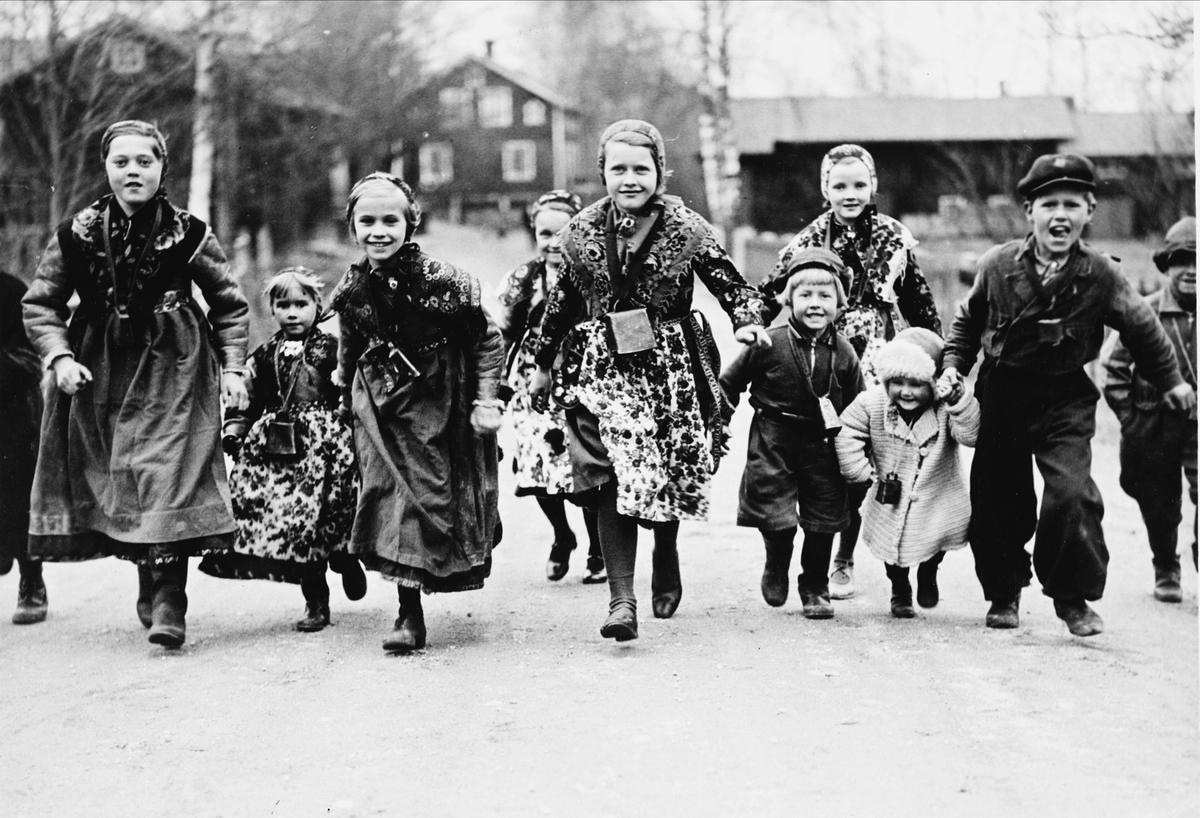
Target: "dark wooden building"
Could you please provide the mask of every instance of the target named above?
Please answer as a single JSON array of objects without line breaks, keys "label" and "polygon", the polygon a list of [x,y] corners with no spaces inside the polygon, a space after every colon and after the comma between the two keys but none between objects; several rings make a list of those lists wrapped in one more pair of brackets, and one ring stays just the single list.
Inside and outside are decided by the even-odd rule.
[{"label": "dark wooden building", "polygon": [[1037,154],[1052,151],[1075,134],[1071,105],[1064,97],[955,100],[926,98],[778,98],[733,101],[733,118],[742,171],[743,207],[738,220],[760,231],[793,232],[816,216],[824,207],[820,187],[820,162],[830,148],[850,141],[870,150],[878,167],[880,209],[890,214],[937,213],[945,195],[981,202],[994,195],[1012,195],[1016,183]]},{"label": "dark wooden building", "polygon": [[405,99],[392,148],[392,170],[414,186],[420,194],[423,207],[451,220],[494,223],[503,228],[520,225],[526,205],[551,188],[571,188],[587,197],[600,191],[593,165],[581,161],[581,118],[569,101],[552,90],[487,58],[470,58],[433,78]]}]

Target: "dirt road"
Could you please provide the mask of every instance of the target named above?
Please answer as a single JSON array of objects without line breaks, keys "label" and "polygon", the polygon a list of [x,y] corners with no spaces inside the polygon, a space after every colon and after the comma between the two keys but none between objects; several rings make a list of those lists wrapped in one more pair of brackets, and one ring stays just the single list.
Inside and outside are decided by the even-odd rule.
[{"label": "dirt road", "polygon": [[[943,604],[909,622],[890,618],[883,565],[860,552],[859,598],[837,604],[833,621],[807,622],[794,596],[783,610],[769,609],[760,598],[761,545],[755,532],[733,525],[741,451],[724,464],[714,487],[712,522],[684,526],[681,541],[685,598],[674,620],[649,619],[649,546],[640,554],[638,589],[645,610],[639,640],[619,647],[598,637],[607,590],[580,585],[582,557],[558,585],[542,578],[550,533],[532,501],[515,499],[506,481],[501,505],[507,532],[485,591],[426,598],[430,647],[413,657],[386,656],[379,646],[394,617],[394,588],[374,579],[365,601],[349,603],[335,591],[332,628],[306,636],[291,629],[303,606],[297,587],[216,581],[192,571],[187,647],[173,654],[149,645],[134,616],[135,570],[121,561],[47,566],[51,618],[37,627],[0,626],[0,816],[531,816],[723,816],[795,814],[926,816],[1191,816],[1198,801],[1197,575],[1186,565],[1183,605],[1162,605],[1151,598],[1152,571],[1137,510],[1117,487],[1115,439],[1108,414],[1096,447],[1096,471],[1107,506],[1105,525],[1112,555],[1108,593],[1098,606],[1109,631],[1089,641],[1070,637],[1036,586],[1025,593],[1019,631],[989,632],[969,551],[951,553],[942,570]],[[0,580],[4,623],[16,593],[16,571]],[[738,413],[734,450],[744,446],[748,415]]]}]

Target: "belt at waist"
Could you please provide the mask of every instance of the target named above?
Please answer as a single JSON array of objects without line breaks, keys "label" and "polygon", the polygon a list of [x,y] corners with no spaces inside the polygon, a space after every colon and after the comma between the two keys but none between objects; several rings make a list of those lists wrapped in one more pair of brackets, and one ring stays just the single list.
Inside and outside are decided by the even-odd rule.
[{"label": "belt at waist", "polygon": [[766,418],[774,421],[795,424],[801,426],[811,426],[824,432],[824,422],[820,419],[787,412],[774,408],[759,406],[754,406],[756,412]]}]

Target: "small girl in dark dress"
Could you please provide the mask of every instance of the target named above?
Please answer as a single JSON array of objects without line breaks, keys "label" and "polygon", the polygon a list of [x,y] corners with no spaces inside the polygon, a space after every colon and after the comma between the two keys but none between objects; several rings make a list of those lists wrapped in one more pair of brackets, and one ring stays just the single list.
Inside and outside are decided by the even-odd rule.
[{"label": "small girl in dark dress", "polygon": [[346,552],[354,513],[356,476],[350,427],[337,416],[340,392],[331,379],[337,362],[337,340],[315,327],[321,316],[320,281],[306,268],[294,267],[277,274],[264,289],[280,331],[251,354],[248,377],[249,406],[245,411],[231,410],[226,415],[223,441],[226,451],[239,457],[230,479],[233,511],[239,527],[233,550],[204,558],[199,568],[212,576],[300,583],[306,603],[305,617],[296,623],[297,631],[321,631],[330,621],[327,563],[342,574],[345,593],[352,601],[364,597],[367,583],[358,560]]},{"label": "small girl in dark dress", "polygon": [[481,588],[491,569],[491,551],[499,529],[496,431],[502,422],[502,404],[497,395],[503,363],[503,342],[497,328],[481,305],[479,284],[471,275],[426,255],[410,239],[421,212],[408,185],[391,174],[373,173],[356,184],[350,194],[346,216],[365,257],[344,275],[331,300],[340,317],[341,339],[339,358],[344,408],[353,414],[355,445],[361,482],[350,547],[366,566],[398,585],[399,615],[383,649],[395,653],[424,648],[427,637],[420,592],[452,592]]}]

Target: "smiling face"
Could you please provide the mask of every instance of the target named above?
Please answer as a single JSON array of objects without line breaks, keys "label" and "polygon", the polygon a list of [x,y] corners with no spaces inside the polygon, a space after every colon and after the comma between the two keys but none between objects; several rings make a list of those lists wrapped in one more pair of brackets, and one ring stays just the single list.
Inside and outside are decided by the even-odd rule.
[{"label": "smiling face", "polygon": [[115,137],[110,144],[105,163],[109,184],[119,204],[126,214],[131,214],[152,199],[160,187],[163,167],[161,158],[157,154],[158,146],[151,137],[132,134],[127,134]]},{"label": "smiling face", "polygon": [[1084,228],[1091,220],[1094,206],[1084,190],[1076,186],[1055,185],[1040,193],[1031,201],[1027,201],[1025,207],[1028,221],[1031,225],[1039,256],[1045,259],[1060,260],[1066,257],[1070,250],[1079,240]]},{"label": "smiling face", "polygon": [[800,283],[793,289],[791,301],[793,320],[816,336],[836,319],[838,310],[838,298],[837,287],[832,283]]},{"label": "smiling face", "polygon": [[657,170],[651,150],[646,147],[631,145],[611,139],[605,147],[604,179],[608,194],[622,211],[632,214],[639,213],[654,194],[659,183]]},{"label": "smiling face", "polygon": [[1176,252],[1171,257],[1167,271],[1170,281],[1173,293],[1179,301],[1194,303],[1196,291],[1196,258],[1194,252]]},{"label": "smiling face", "polygon": [[365,192],[355,205],[352,217],[352,223],[356,240],[363,249],[372,268],[378,267],[397,252],[404,243],[408,232],[407,213],[409,203],[403,192],[393,186],[378,185]]},{"label": "smiling face", "polygon": [[569,214],[561,210],[549,209],[542,209],[534,215],[533,226],[536,244],[539,255],[554,263],[558,263],[561,258],[561,243],[558,239],[558,234],[571,218]]},{"label": "smiling face", "polygon": [[307,335],[316,321],[317,313],[317,304],[311,294],[296,286],[292,286],[274,298],[271,305],[272,315],[283,332],[285,337],[291,340],[302,339]]},{"label": "smiling face", "polygon": [[905,412],[914,412],[923,409],[932,403],[934,395],[933,387],[930,383],[906,377],[894,377],[887,381],[886,386],[888,397],[898,408]]},{"label": "smiling face", "polygon": [[859,217],[872,198],[872,183],[870,173],[866,164],[857,158],[847,158],[839,161],[830,171],[828,183],[827,194],[833,214],[843,224],[851,224]]}]

